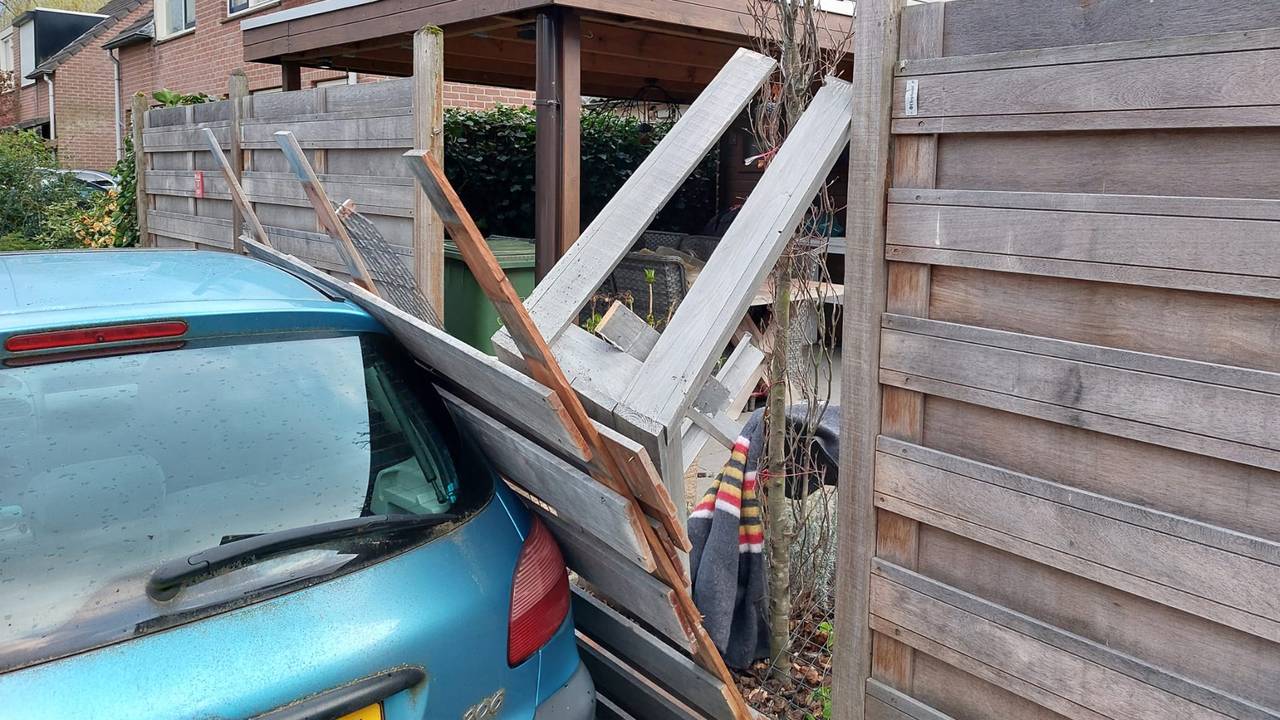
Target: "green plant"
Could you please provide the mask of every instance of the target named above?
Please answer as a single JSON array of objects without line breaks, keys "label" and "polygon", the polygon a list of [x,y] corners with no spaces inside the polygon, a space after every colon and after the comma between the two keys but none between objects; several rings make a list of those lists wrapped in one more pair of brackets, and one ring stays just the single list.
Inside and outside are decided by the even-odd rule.
[{"label": "green plant", "polygon": [[[810,696],[811,701],[820,703],[822,708],[822,712],[821,716],[822,720],[830,720],[832,714],[831,687],[819,687],[812,692]],[[806,720],[818,720],[811,714],[806,714]]]},{"label": "green plant", "polygon": [[652,268],[645,268],[643,271],[648,293],[648,311],[646,315],[646,323],[652,327],[656,327],[657,322],[653,312],[654,296],[654,285],[656,282],[656,270]]},{"label": "green plant", "polygon": [[69,249],[83,247],[83,244],[77,233],[79,222],[85,211],[78,198],[55,201],[48,205],[42,217],[42,224],[40,230],[40,244],[46,249]]},{"label": "green plant", "polygon": [[[445,110],[444,169],[484,233],[529,237],[534,235],[534,153],[536,133],[535,113],[532,108],[500,106],[489,111]],[[581,223],[588,224],[670,128],[669,124],[649,128],[637,119],[604,112],[588,111],[581,117]],[[683,232],[697,232],[716,211],[716,160],[714,153],[703,162],[654,222],[652,228]]]},{"label": "green plant", "polygon": [[136,164],[132,137],[127,135],[124,141],[124,150],[121,160],[114,166],[113,173],[119,181],[115,206],[110,217],[114,231],[114,245],[118,247],[135,246],[139,241],[139,233],[136,208]]},{"label": "green plant", "polygon": [[152,93],[152,98],[163,107],[171,107],[200,104],[208,102],[212,102],[215,99],[203,92],[191,93],[183,93],[167,89],[162,89]]},{"label": "green plant", "polygon": [[48,225],[45,218],[57,209],[80,201],[80,195],[73,178],[59,173],[53,153],[39,136],[29,131],[0,132],[0,235],[20,236],[29,240],[37,240]]}]

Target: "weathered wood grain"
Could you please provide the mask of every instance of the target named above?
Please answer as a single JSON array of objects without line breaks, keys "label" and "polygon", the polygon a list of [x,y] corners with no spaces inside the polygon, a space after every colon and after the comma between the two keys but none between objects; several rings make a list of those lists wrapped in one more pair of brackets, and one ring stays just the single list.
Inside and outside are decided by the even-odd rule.
[{"label": "weathered wood grain", "polygon": [[885,453],[877,454],[876,504],[880,507],[1011,552],[1189,612],[1273,641],[1280,639],[1280,603],[1264,589],[1280,572],[1280,566],[1231,553],[1101,515],[1078,506],[1031,495],[971,477]]},{"label": "weathered wood grain", "polygon": [[1149,39],[1070,45],[947,57],[921,56],[905,56],[897,70],[898,76],[912,76],[996,70],[1056,65],[1070,65],[1111,61],[1262,50],[1280,48],[1280,30],[1271,26],[1256,29],[1194,35],[1186,35]]},{"label": "weathered wood grain", "polygon": [[849,139],[847,119],[853,108],[853,88],[844,81],[828,78],[775,156],[677,310],[621,401],[627,408],[671,428],[684,415],[697,388],[708,375],[748,307],[755,292],[776,261]]},{"label": "weathered wood grain", "polygon": [[[949,716],[889,686],[874,679],[868,679],[866,686],[868,697],[881,704],[884,709],[878,715],[886,720],[952,720]],[[871,712],[868,706],[868,718],[876,718],[877,714]]]},{"label": "weathered wood grain", "polygon": [[600,484],[579,470],[455,396],[443,392],[458,424],[466,429],[486,457],[502,475],[553,508],[564,522],[578,526],[597,541],[650,573],[657,567],[639,525],[645,521],[629,501]]},{"label": "weathered wood grain", "polygon": [[[1275,717],[1232,698],[1218,694],[1081,638],[892,564],[877,563],[873,580],[874,614],[909,631],[927,637],[985,664],[1042,687],[1051,687],[1067,699],[1110,717],[1160,718],[1264,718]],[[1061,678],[1072,678],[1072,683],[1062,683]]]},{"label": "weathered wood grain", "polygon": [[1006,255],[1265,277],[1280,277],[1280,223],[1264,221],[1103,213],[1089,213],[923,205],[889,204],[887,242],[892,245]]},{"label": "weathered wood grain", "polygon": [[1273,681],[1280,669],[1280,645],[1231,628],[947,532],[926,526],[922,529],[919,573],[932,579],[1103,646],[1123,657],[1131,658],[1203,687],[1215,694],[1240,698],[1274,713],[1280,711],[1280,689]]},{"label": "weathered wood grain", "polygon": [[971,207],[1058,211],[1069,212],[1172,216],[1195,218],[1212,218],[1280,221],[1280,200],[1228,197],[1189,197],[1150,195],[1128,195],[1099,193],[1019,192],[955,189],[938,189],[908,186],[889,189],[889,202],[897,204],[949,205]]},{"label": "weathered wood grain", "polygon": [[900,0],[864,0],[859,5],[855,24],[853,81],[854,97],[849,146],[848,220],[847,224],[843,331],[844,345],[858,350],[842,354],[841,404],[843,409],[840,450],[841,486],[838,503],[837,545],[843,571],[836,575],[834,592],[837,618],[843,629],[835,635],[832,672],[833,716],[837,720],[863,720],[866,716],[865,680],[870,676],[873,640],[868,621],[870,610],[870,563],[875,551],[874,446],[881,420],[880,353],[880,317],[886,307],[887,275],[884,251],[886,196],[889,181],[892,74],[899,52],[899,22],[904,3]]},{"label": "weathered wood grain", "polygon": [[660,333],[622,303],[615,300],[601,318],[595,330],[596,334],[615,347],[642,362],[647,358],[658,340]]},{"label": "weathered wood grain", "polygon": [[895,120],[892,127],[893,134],[907,136],[929,133],[957,134],[962,133],[1009,133],[1206,128],[1271,128],[1280,126],[1280,105],[1229,107],[1082,112],[1063,112],[993,115],[970,115],[924,118],[906,117]]},{"label": "weathered wood grain", "polygon": [[584,633],[578,632],[577,636],[578,646],[583,661],[600,691],[622,710],[637,717],[656,720],[698,720],[698,714],[675,698],[662,687],[637,672],[624,659],[605,649]]},{"label": "weathered wood grain", "polygon": [[723,683],[695,664],[691,660],[655,638],[640,626],[615,611],[586,591],[573,588],[573,613],[576,627],[600,646],[623,658],[640,672],[654,679],[676,697],[714,720],[735,720],[732,711],[725,701]]},{"label": "weathered wood grain", "polygon": [[1220,364],[1280,372],[1280,353],[1276,353],[1275,319],[1280,311],[1280,301],[1214,294],[987,271],[956,267],[934,266],[930,316],[940,320],[973,325]]},{"label": "weathered wood grain", "polygon": [[1016,718],[1020,720],[1063,720],[1064,716],[976,675],[949,664],[921,651],[915,662],[913,681],[913,696],[954,718]]},{"label": "weathered wood grain", "polygon": [[[665,204],[749,101],[776,64],[772,59],[741,49],[736,53],[601,211],[572,247],[525,302],[538,328],[553,341],[583,306]],[[496,343],[508,342],[500,334],[494,338]]]}]

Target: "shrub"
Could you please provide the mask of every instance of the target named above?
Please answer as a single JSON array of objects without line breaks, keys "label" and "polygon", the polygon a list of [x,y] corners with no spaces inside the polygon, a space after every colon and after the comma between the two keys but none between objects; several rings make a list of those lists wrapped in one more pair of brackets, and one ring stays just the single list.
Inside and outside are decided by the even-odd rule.
[{"label": "shrub", "polygon": [[[463,200],[483,232],[532,238],[534,230],[535,113],[532,108],[502,106],[486,111],[451,109],[445,111],[445,170]],[[670,128],[670,124],[651,126],[637,119],[604,112],[588,111],[582,115],[581,164],[581,219],[584,226],[589,223]],[[716,211],[716,157],[708,156],[654,222],[653,228],[680,232],[697,232]]]},{"label": "shrub", "polygon": [[139,238],[136,209],[136,169],[134,149],[131,135],[126,135],[124,142],[124,151],[121,159],[115,166],[112,171],[119,181],[119,185],[110,217],[114,232],[113,245],[117,247],[133,246],[138,244]]},{"label": "shrub", "polygon": [[30,131],[0,132],[0,235],[19,236],[36,241],[49,224],[48,217],[81,199],[74,179],[56,173],[56,160],[42,138]]}]

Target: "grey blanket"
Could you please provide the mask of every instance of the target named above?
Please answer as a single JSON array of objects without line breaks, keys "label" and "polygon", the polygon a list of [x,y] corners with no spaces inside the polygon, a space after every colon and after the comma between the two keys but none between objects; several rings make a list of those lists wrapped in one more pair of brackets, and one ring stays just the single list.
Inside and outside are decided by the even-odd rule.
[{"label": "grey blanket", "polygon": [[[691,542],[690,564],[694,601],[703,616],[705,626],[728,666],[743,669],[769,654],[768,587],[763,552],[764,532],[757,476],[765,444],[764,410],[758,410],[747,420],[726,464],[689,517],[688,530]],[[838,478],[840,408],[830,405],[811,428],[805,428],[807,408],[802,405],[789,406],[786,420],[798,434],[815,438],[808,446],[787,448],[799,465],[807,465],[810,458],[822,470],[817,476],[809,478],[807,492],[815,491],[819,484],[835,485]],[[787,479],[786,496],[793,498],[807,494],[803,484]],[[796,457],[804,452],[809,458]]]}]

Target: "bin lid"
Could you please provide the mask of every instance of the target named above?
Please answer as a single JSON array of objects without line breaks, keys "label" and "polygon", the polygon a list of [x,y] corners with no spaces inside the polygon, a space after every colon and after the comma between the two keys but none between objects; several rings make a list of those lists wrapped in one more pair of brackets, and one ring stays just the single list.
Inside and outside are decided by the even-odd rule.
[{"label": "bin lid", "polygon": [[[535,260],[534,242],[526,239],[506,236],[494,235],[486,238],[488,245],[495,256],[500,266],[505,269],[533,267]],[[446,239],[444,245],[444,255],[448,259],[461,261],[461,255],[456,245],[452,240]]]}]

